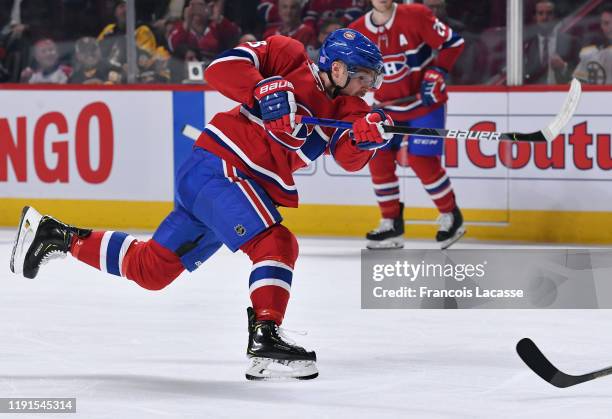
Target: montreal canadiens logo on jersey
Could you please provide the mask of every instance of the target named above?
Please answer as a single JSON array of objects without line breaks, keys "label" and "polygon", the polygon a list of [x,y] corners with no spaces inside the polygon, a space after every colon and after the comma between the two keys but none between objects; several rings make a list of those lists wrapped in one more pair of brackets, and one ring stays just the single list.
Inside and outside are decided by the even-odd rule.
[{"label": "montreal canadiens logo on jersey", "polygon": [[[305,141],[307,137],[311,135],[314,130],[314,125],[296,124],[294,131],[292,134],[295,137],[301,139]],[[313,116],[313,114],[307,107],[302,104],[298,102],[297,104],[297,109],[296,113],[300,115]]]},{"label": "montreal canadiens logo on jersey", "polygon": [[398,54],[388,55],[383,57],[384,81],[386,83],[391,83],[396,82],[400,80],[409,74],[409,67],[407,63],[407,56],[403,53]]}]

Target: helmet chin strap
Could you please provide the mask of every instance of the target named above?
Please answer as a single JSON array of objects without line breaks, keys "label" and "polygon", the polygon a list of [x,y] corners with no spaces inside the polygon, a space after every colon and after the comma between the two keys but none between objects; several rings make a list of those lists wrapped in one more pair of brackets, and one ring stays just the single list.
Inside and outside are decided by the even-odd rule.
[{"label": "helmet chin strap", "polygon": [[346,81],[343,86],[336,84],[332,76],[331,69],[327,71],[326,72],[326,73],[332,85],[332,89],[331,94],[332,98],[336,98],[341,90],[347,87],[350,82],[350,78],[347,73],[347,77]]}]

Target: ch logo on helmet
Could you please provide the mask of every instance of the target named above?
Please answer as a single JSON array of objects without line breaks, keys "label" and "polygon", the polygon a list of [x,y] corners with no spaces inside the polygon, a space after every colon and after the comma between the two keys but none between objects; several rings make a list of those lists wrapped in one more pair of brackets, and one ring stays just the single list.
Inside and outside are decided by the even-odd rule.
[{"label": "ch logo on helmet", "polygon": [[350,31],[346,31],[343,35],[346,39],[350,40],[354,40],[356,36],[354,32]]},{"label": "ch logo on helmet", "polygon": [[240,224],[239,224],[235,226],[234,229],[237,235],[242,236],[246,233],[246,230],[244,226]]}]

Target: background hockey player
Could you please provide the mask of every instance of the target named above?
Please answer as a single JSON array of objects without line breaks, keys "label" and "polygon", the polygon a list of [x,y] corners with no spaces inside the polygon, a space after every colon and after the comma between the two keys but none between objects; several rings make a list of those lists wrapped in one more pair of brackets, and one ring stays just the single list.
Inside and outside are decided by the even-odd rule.
[{"label": "background hockey player", "polygon": [[[79,260],[105,272],[130,279],[147,289],[159,290],[167,286],[185,270],[194,271],[224,244],[232,251],[242,250],[254,262],[248,283],[253,309],[249,308],[249,340],[247,354],[254,361],[246,376],[250,379],[291,378],[309,379],[318,376],[315,353],[284,341],[277,328],[282,323],[290,293],[293,270],[298,254],[298,243],[293,234],[283,225],[277,206],[297,207],[299,197],[291,174],[327,152],[346,170],[355,171],[365,167],[377,148],[384,145],[392,138],[383,132],[382,123],[392,123],[382,111],[372,112],[361,96],[382,83],[382,56],[375,45],[357,31],[342,29],[332,33],[321,48],[318,67],[308,60],[302,43],[283,36],[272,36],[266,41],[243,44],[222,54],[205,70],[208,83],[225,95],[243,105],[213,117],[198,140],[190,157],[179,170],[176,185],[176,207],[159,226],[152,239],[144,242],[124,233],[109,231],[92,231],[68,226],[29,207],[24,208],[11,261],[11,271],[31,278],[35,277],[41,264],[52,258],[70,253]],[[336,130],[295,125],[295,113],[353,121],[353,130]],[[271,361],[291,367],[290,371],[282,372],[266,368]]]},{"label": "background hockey player", "polygon": [[[389,0],[372,0],[373,9],[349,26],[359,31],[377,44],[383,54],[385,75],[383,85],[374,95],[377,102],[397,102],[383,107],[398,125],[438,128],[443,128],[445,124],[447,97],[445,79],[463,48],[463,39],[449,27],[436,18],[428,8],[419,4],[398,5]],[[402,247],[404,242],[403,204],[399,201],[400,193],[398,177],[395,172],[397,163],[403,164],[408,163],[418,177],[440,213],[438,221],[441,225],[436,237],[442,248],[448,247],[464,234],[462,214],[457,206],[450,180],[441,164],[441,155],[443,151],[443,139],[410,136],[406,146],[401,145],[404,137],[398,134],[388,146],[380,150],[369,164],[373,184],[382,217],[379,227],[367,234],[368,248],[383,248]]]}]

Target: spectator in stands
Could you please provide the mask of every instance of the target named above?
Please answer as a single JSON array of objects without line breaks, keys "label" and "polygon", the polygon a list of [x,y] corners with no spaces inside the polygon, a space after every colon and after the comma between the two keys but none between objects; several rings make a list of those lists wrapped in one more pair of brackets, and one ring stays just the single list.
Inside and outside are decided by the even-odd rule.
[{"label": "spectator in stands", "polygon": [[53,40],[46,38],[37,42],[34,47],[34,62],[33,67],[28,67],[23,70],[21,74],[21,82],[33,84],[43,83],[66,84],[73,70],[68,66],[60,64],[58,53],[57,46]]},{"label": "spectator in stands", "polygon": [[315,49],[310,49],[308,52],[310,59],[317,63],[320,48],[327,36],[334,31],[343,27],[340,21],[334,18],[329,18],[331,19],[326,19],[319,25],[320,29],[317,38],[317,45]]},{"label": "spectator in stands", "polygon": [[69,79],[69,83],[74,84],[119,84],[123,82],[124,78],[122,67],[113,66],[109,63],[102,60],[102,54],[97,41],[92,37],[83,37],[76,41],[75,50],[75,70]]},{"label": "spectator in stands", "polygon": [[58,0],[3,0],[0,4],[1,9],[0,16],[3,25],[0,35],[0,46],[4,51],[4,79],[15,83],[20,80],[22,71],[30,64],[33,41],[46,38],[57,39],[60,32],[61,20],[58,15],[61,9]]},{"label": "spectator in stands", "polygon": [[566,83],[570,80],[578,58],[577,40],[568,34],[560,32],[555,13],[555,5],[552,0],[538,0],[535,5],[535,26],[529,29],[524,44],[524,79],[526,84],[559,84]]},{"label": "spectator in stands", "polygon": [[580,53],[580,62],[575,71],[574,76],[584,82],[594,84],[612,84],[612,5],[606,5],[602,10],[600,17],[600,27],[604,37],[601,43],[588,45],[583,48]]},{"label": "spectator in stands", "polygon": [[177,23],[183,20],[180,18],[169,15],[165,17],[160,19],[154,23],[154,32],[156,36],[158,47],[163,47],[165,51],[170,52],[172,50],[169,44],[169,37]]},{"label": "spectator in stands", "polygon": [[353,21],[362,16],[366,12],[367,0],[310,0],[306,7],[304,21],[306,25],[311,27],[317,32],[320,28],[321,23],[325,20],[333,18],[339,20],[343,26],[347,26]]},{"label": "spectator in stands", "polygon": [[284,35],[300,41],[305,46],[308,51],[316,48],[317,43],[315,31],[309,26],[303,24],[301,19],[302,11],[302,0],[278,0],[278,6],[280,21],[280,26],[271,28],[264,33],[263,38],[265,39],[273,35]]},{"label": "spectator in stands", "polygon": [[241,31],[239,27],[224,17],[222,13],[224,4],[224,0],[215,0],[207,2],[203,0],[191,0],[188,6],[184,8],[183,20],[176,24],[170,34],[168,41],[171,51],[175,52],[181,46],[193,49],[197,48],[205,61],[211,61],[213,57],[224,50],[231,48],[237,43]]},{"label": "spectator in stands", "polygon": [[209,0],[210,4],[212,4],[211,27],[218,31],[221,35],[220,50],[217,52],[221,52],[231,48],[237,45],[239,37],[241,36],[242,30],[236,23],[228,19],[224,16],[225,4],[225,0]]},{"label": "spectator in stands", "polygon": [[138,49],[137,63],[138,67],[137,82],[145,84],[160,83],[168,83],[170,80],[170,71],[167,64],[170,57],[170,55],[160,51],[150,55],[146,50]]},{"label": "spectator in stands", "polygon": [[278,12],[278,0],[262,0],[257,7],[257,11],[258,17],[260,21],[263,26],[263,32],[280,25],[280,18]]},{"label": "spectator in stands", "polygon": [[[126,38],[125,34],[126,28],[126,0],[115,0],[114,11],[115,23],[107,25],[98,36],[98,40],[103,57],[111,66],[118,67],[122,67],[126,70],[127,57],[126,50]],[[143,24],[137,24],[135,32],[137,48],[151,55],[156,54],[157,46],[155,36],[149,27]]]},{"label": "spectator in stands", "polygon": [[28,55],[28,49],[29,45],[23,36],[28,26],[10,20],[2,29],[0,33],[0,48],[1,52],[0,75],[0,81],[10,81],[15,82],[19,80],[20,74]]}]

